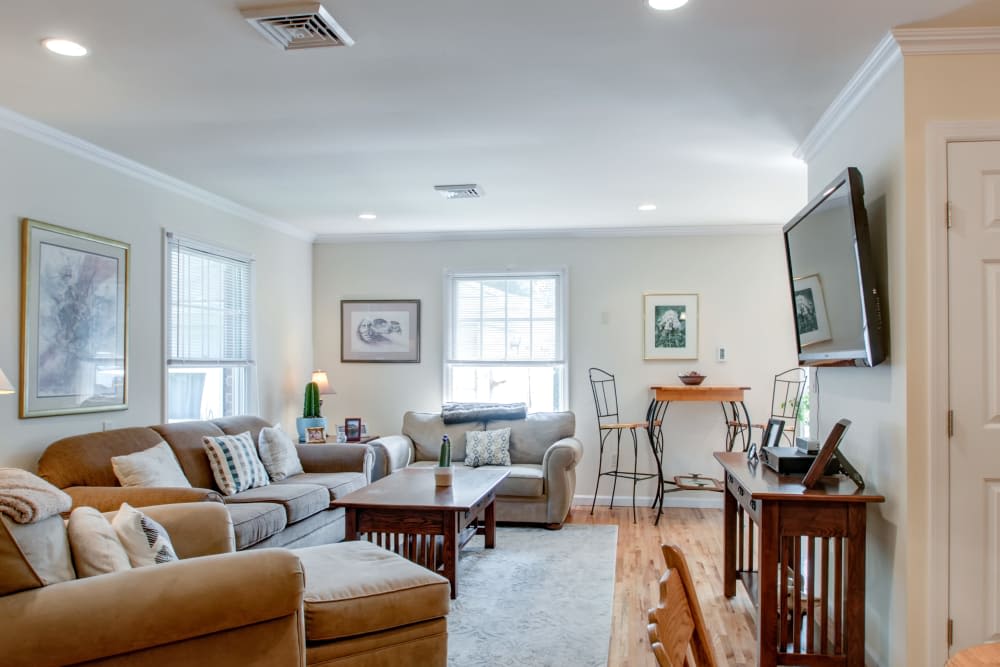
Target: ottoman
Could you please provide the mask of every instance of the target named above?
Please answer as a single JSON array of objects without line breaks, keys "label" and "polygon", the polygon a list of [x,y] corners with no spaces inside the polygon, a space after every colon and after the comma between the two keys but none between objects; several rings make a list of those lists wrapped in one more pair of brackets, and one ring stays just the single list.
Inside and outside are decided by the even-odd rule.
[{"label": "ottoman", "polygon": [[346,667],[395,667],[402,665],[417,667],[445,667],[447,660],[447,614],[449,610],[450,588],[448,580],[387,550],[364,541],[352,541],[293,550],[301,560],[305,576],[304,609],[307,665]]}]

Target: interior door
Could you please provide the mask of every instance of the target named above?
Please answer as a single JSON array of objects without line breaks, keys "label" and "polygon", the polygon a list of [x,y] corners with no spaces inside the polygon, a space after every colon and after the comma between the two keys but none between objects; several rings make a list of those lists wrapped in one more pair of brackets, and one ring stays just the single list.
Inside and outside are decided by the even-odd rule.
[{"label": "interior door", "polygon": [[949,401],[955,420],[949,451],[950,469],[949,613],[953,623],[952,653],[969,646],[1000,639],[1000,142],[949,143],[948,154],[948,185],[951,225],[949,232]]}]

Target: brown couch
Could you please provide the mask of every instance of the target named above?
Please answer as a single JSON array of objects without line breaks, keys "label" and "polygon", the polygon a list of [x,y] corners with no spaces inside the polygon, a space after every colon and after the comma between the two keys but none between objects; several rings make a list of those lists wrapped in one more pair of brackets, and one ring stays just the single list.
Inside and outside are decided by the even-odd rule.
[{"label": "brown couch", "polygon": [[419,667],[444,667],[447,660],[447,621],[450,588],[446,579],[368,542],[348,542],[299,550],[271,549],[234,553],[234,528],[223,504],[191,503],[145,507],[142,511],[160,523],[169,534],[180,561],[85,578],[31,583],[30,573],[55,570],[53,562],[70,558],[62,520],[56,515],[42,523],[20,526],[0,517],[0,590],[13,591],[0,596],[0,662],[6,667],[45,667],[62,665],[264,667],[328,666],[345,667],[381,667],[398,664]]},{"label": "brown couch", "polygon": [[[373,459],[372,449],[364,445],[298,445],[297,449],[305,473],[263,487],[224,497],[216,485],[201,437],[250,432],[255,443],[262,428],[271,424],[258,417],[231,417],[210,421],[185,422],[138,428],[127,428],[68,437],[52,443],[44,452],[38,464],[38,475],[71,495],[75,506],[91,506],[103,511],[117,510],[123,501],[138,507],[158,504],[203,501],[224,502],[234,524],[236,548],[303,547],[340,541],[345,537],[345,513],[343,509],[330,507],[331,501],[366,485],[370,482]],[[121,487],[112,469],[111,458],[147,449],[162,441],[169,444],[193,488],[155,488]]]}]

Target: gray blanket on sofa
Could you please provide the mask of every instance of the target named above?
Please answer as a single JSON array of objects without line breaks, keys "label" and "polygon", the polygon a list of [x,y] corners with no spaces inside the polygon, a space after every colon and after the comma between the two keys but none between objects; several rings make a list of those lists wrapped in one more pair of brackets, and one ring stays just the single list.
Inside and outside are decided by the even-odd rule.
[{"label": "gray blanket on sofa", "polygon": [[446,424],[503,419],[509,420],[524,419],[527,413],[527,407],[525,403],[513,403],[509,404],[493,403],[447,403],[442,405],[442,420]]}]

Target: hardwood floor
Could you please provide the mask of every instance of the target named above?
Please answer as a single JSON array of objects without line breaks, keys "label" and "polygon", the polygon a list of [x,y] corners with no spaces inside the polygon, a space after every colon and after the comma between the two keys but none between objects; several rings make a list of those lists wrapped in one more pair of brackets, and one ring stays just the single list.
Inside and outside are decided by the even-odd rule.
[{"label": "hardwood floor", "polygon": [[755,627],[753,606],[742,587],[737,585],[737,596],[730,601],[722,594],[722,510],[666,508],[658,526],[653,526],[654,510],[640,509],[637,521],[633,524],[631,507],[596,508],[592,517],[589,506],[573,506],[568,522],[582,524],[613,524],[618,526],[618,538],[615,591],[608,665],[612,667],[656,667],[647,638],[647,609],[653,606],[658,595],[657,583],[665,567],[660,547],[662,543],[676,544],[684,553],[694,580],[719,667],[752,667],[755,663]]}]

